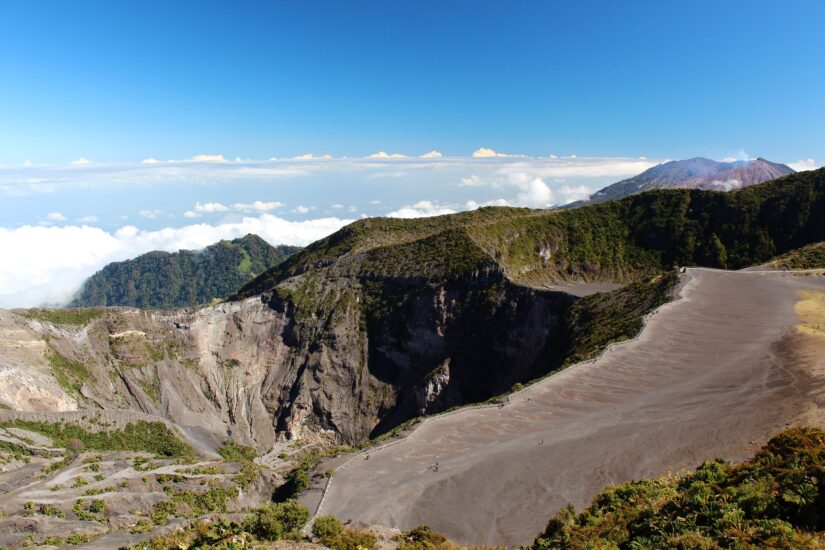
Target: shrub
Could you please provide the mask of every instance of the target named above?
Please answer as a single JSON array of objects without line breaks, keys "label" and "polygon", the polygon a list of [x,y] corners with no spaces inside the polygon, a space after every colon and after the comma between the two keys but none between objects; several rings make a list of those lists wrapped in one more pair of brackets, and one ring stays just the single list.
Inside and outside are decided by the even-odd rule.
[{"label": "shrub", "polygon": [[615,548],[668,548],[706,550],[720,548],[813,548],[822,546],[825,527],[825,493],[821,480],[825,479],[825,431],[808,428],[792,428],[773,438],[752,460],[740,465],[731,465],[719,460],[706,462],[691,473],[629,483],[607,489],[578,515],[569,507],[562,510],[549,522],[545,531],[532,545],[531,549],[608,547]]},{"label": "shrub", "polygon": [[105,501],[102,499],[93,499],[89,507],[89,511],[96,514],[105,512]]},{"label": "shrub", "polygon": [[252,510],[245,523],[246,529],[260,539],[265,540],[277,540],[283,538],[299,538],[298,531],[306,522],[310,516],[307,508],[295,502],[288,502],[271,504]]},{"label": "shrub", "polygon": [[339,519],[333,516],[320,516],[315,521],[312,528],[312,532],[314,536],[322,541],[329,538],[335,537],[343,531],[343,524]]},{"label": "shrub", "polygon": [[257,451],[252,447],[242,445],[229,441],[223,444],[218,450],[218,452],[225,460],[232,461],[252,461],[257,455]]},{"label": "shrub", "polygon": [[377,543],[377,539],[375,535],[369,532],[355,529],[345,528],[336,536],[323,540],[323,544],[336,550],[357,550],[362,549],[375,550]]}]

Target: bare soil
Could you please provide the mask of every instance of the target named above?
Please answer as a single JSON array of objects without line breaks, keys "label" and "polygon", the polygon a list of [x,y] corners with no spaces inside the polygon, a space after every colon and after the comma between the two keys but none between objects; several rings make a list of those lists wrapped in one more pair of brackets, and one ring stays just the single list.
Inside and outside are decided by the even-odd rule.
[{"label": "bare soil", "polygon": [[469,409],[427,420],[402,441],[355,457],[337,469],[320,508],[320,514],[406,529],[425,523],[460,543],[515,546],[530,543],[556,511],[570,502],[580,510],[605,486],[693,467],[708,459],[743,460],[770,436],[792,422],[820,423],[825,383],[825,358],[821,342],[804,332],[794,308],[806,291],[825,292],[825,278],[786,272],[728,272],[689,268],[679,298],[656,311],[637,340],[614,346],[598,359],[572,367],[511,396],[507,406]]}]

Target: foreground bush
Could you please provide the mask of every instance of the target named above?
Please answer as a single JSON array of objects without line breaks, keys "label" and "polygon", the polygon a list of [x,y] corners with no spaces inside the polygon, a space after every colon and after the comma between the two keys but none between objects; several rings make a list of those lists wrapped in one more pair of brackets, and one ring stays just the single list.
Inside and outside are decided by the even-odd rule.
[{"label": "foreground bush", "polygon": [[316,538],[321,539],[333,538],[341,533],[344,528],[342,522],[337,518],[333,516],[321,516],[316,519],[312,528],[312,533]]},{"label": "foreground bush", "polygon": [[377,537],[370,532],[356,529],[345,528],[335,535],[321,539],[320,542],[324,545],[335,550],[374,550],[377,546]]},{"label": "foreground bush", "polygon": [[396,550],[459,550],[461,547],[451,542],[443,535],[434,531],[427,526],[421,525],[409,531],[403,532],[399,539],[399,544]]},{"label": "foreground bush", "polygon": [[286,538],[296,540],[300,538],[299,532],[309,519],[309,512],[307,508],[293,501],[271,504],[253,510],[244,524],[245,528],[258,539],[271,541]]},{"label": "foreground bush", "polygon": [[775,437],[751,460],[743,464],[734,465],[719,461],[706,462],[692,473],[629,483],[606,490],[578,515],[568,506],[551,519],[545,531],[532,545],[531,550],[558,548],[674,548],[697,549],[736,548],[821,548],[825,546],[825,431],[808,428],[792,428]]}]

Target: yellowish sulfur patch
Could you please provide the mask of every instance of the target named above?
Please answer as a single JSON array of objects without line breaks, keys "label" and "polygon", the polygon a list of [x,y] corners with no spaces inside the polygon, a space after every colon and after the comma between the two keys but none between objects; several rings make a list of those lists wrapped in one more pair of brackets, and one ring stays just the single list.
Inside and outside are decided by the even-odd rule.
[{"label": "yellowish sulfur patch", "polygon": [[797,326],[798,331],[804,334],[825,338],[825,292],[819,291],[800,291],[801,298],[794,306],[796,314],[799,318],[800,322]]}]

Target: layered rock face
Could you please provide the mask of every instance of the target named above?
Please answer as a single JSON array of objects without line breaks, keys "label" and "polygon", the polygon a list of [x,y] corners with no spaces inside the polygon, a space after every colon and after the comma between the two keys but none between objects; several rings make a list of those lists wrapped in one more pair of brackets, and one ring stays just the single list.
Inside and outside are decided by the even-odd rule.
[{"label": "layered rock face", "polygon": [[303,315],[293,302],[275,292],[196,311],[152,312],[133,309],[103,309],[100,316],[82,327],[66,326],[3,312],[3,339],[38,349],[26,356],[3,353],[3,375],[24,372],[26,393],[7,384],[1,397],[6,405],[16,410],[129,409],[170,419],[201,445],[214,448],[227,437],[265,450],[280,437],[359,443],[413,417],[494,396],[545,371],[551,363],[561,316],[574,299],[562,293],[545,292],[512,285],[497,271],[478,279],[420,288],[399,286],[383,298],[395,301],[392,308],[363,307],[370,297],[355,281],[343,280],[336,290],[334,305],[322,314]]}]

